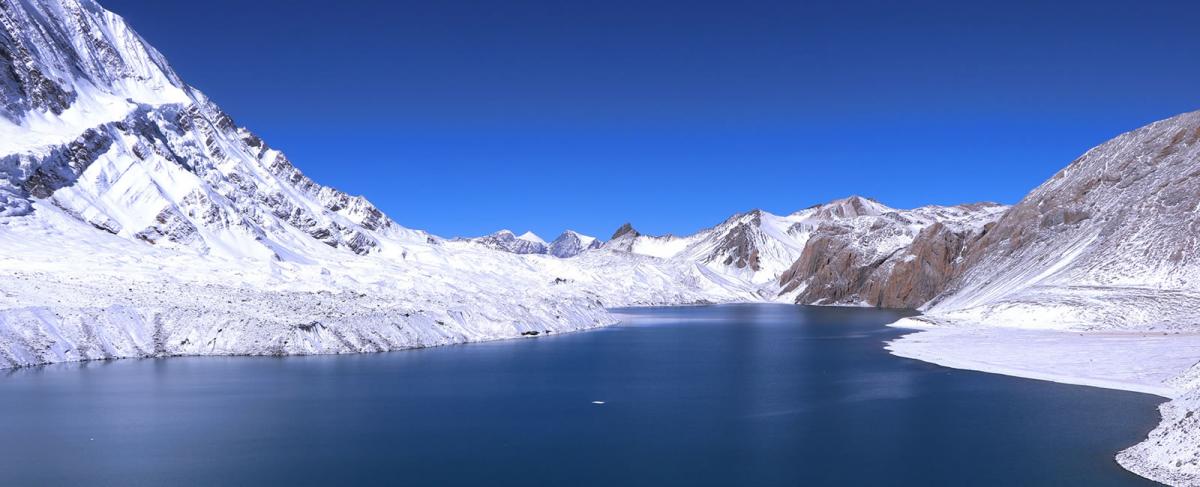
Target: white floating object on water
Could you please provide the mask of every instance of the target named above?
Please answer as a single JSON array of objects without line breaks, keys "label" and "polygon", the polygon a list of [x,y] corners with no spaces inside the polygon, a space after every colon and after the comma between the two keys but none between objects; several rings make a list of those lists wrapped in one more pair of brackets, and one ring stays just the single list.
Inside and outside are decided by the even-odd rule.
[{"label": "white floating object on water", "polygon": [[605,401],[592,401],[592,404],[601,405],[605,404]]}]

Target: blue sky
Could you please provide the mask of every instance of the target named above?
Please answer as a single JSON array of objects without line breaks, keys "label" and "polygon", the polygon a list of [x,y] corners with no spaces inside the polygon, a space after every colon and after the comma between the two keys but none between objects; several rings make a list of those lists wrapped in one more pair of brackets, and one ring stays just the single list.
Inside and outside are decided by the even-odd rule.
[{"label": "blue sky", "polygon": [[530,229],[549,239],[567,227],[606,238],[624,220],[649,233],[687,233],[719,222],[734,212],[757,208],[783,213],[851,194],[870,196],[897,208],[987,200],[1012,203],[1087,149],[1123,131],[1200,106],[1200,35],[1195,34],[1200,2],[826,2],[714,2],[410,1],[207,0],[201,9],[193,2],[102,0],[166,55],[180,74],[319,182],[366,196],[403,225],[449,236]]}]

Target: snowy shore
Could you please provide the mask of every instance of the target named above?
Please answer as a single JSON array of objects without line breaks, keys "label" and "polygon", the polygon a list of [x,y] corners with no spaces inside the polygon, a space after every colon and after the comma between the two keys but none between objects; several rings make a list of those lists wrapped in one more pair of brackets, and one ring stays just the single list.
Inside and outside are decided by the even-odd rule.
[{"label": "snowy shore", "polygon": [[934,325],[918,317],[902,319],[890,326],[915,330],[889,343],[886,348],[895,355],[924,361],[948,367],[1065,383],[1139,392],[1161,396],[1171,400],[1160,406],[1162,421],[1146,440],[1119,453],[1116,459],[1123,467],[1146,478],[1171,485],[1200,486],[1200,362],[1200,333],[1151,331],[1085,331]]}]

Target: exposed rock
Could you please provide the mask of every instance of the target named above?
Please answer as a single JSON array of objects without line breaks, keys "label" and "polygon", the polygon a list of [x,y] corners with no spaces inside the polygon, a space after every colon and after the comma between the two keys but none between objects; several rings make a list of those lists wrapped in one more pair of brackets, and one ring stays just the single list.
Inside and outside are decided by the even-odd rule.
[{"label": "exposed rock", "polygon": [[600,248],[602,243],[596,238],[580,234],[571,230],[567,230],[549,244],[548,251],[549,254],[560,258],[567,258],[576,256],[585,251]]},{"label": "exposed rock", "polygon": [[757,209],[749,212],[727,231],[721,234],[717,246],[707,261],[719,259],[723,265],[741,269],[748,268],[754,271],[761,270],[759,259],[759,249],[756,243],[759,236],[757,231],[761,226],[762,211]]},{"label": "exposed rock", "polygon": [[962,270],[964,246],[986,232],[987,226],[1001,215],[1005,207],[989,203],[983,203],[953,207],[925,207],[914,210],[893,210],[865,198],[854,197],[815,209],[815,221],[819,222],[806,242],[801,256],[780,276],[781,294],[795,293],[797,304],[845,304],[900,308],[918,308],[943,290]]},{"label": "exposed rock", "polygon": [[874,279],[868,284],[867,296],[872,298],[868,302],[874,306],[897,308],[915,308],[923,305],[943,291],[949,283],[963,271],[963,253],[968,246],[987,232],[987,226],[979,228],[953,229],[939,222],[921,230],[910,246],[893,259],[890,268],[882,280]]},{"label": "exposed rock", "polygon": [[626,222],[615,231],[610,240],[615,240],[622,237],[629,236],[635,237],[641,234],[628,222]]}]

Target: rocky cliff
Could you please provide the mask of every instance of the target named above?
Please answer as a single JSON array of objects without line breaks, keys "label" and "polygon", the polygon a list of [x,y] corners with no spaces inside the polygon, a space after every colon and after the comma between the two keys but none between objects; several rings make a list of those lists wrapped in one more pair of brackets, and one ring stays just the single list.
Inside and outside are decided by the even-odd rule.
[{"label": "rocky cliff", "polygon": [[960,272],[964,264],[962,256],[965,247],[985,233],[990,224],[1004,212],[1004,206],[987,203],[949,207],[926,207],[913,210],[895,210],[873,202],[852,201],[838,207],[820,209],[814,219],[818,222],[799,257],[780,277],[781,294],[795,294],[795,302],[803,304],[840,304],[906,308],[921,306],[944,289],[950,280]]}]

